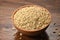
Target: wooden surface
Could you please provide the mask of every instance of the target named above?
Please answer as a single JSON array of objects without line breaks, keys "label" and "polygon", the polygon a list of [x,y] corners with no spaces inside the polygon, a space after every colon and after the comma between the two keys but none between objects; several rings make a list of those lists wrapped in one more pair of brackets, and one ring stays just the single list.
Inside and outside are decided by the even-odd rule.
[{"label": "wooden surface", "polygon": [[[34,1],[30,0],[0,0],[0,40],[60,40],[60,0],[32,0]],[[14,26],[11,19],[11,16],[14,10],[21,6],[26,5],[28,4],[33,4],[42,6],[48,9],[52,15],[52,21],[50,25],[47,29],[46,32],[43,33],[43,34],[36,37],[32,37],[22,36],[18,35],[20,34],[17,30],[13,28]]]}]

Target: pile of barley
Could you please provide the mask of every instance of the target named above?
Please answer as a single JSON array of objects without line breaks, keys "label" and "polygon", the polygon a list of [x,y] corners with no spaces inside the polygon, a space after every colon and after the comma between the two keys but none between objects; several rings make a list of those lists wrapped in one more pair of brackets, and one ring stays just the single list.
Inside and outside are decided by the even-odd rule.
[{"label": "pile of barley", "polygon": [[30,6],[28,7],[29,6],[22,8],[17,11],[14,16],[14,23],[16,26],[16,27],[26,30],[33,30],[42,29],[42,28],[47,26],[50,22],[51,20],[51,16],[48,10],[42,7],[38,6]]}]

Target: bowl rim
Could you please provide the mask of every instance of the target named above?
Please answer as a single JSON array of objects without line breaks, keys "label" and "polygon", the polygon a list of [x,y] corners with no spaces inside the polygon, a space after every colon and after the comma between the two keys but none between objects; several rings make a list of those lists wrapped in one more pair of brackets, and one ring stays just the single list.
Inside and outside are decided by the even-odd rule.
[{"label": "bowl rim", "polygon": [[[23,8],[32,6],[36,6],[44,8],[45,7],[39,6],[41,5],[29,4],[31,5],[26,5],[19,7],[15,10],[14,11],[12,15],[12,19],[13,21],[12,21],[14,26],[15,26],[15,28],[19,29],[23,31],[30,32],[34,32],[42,30],[46,28],[50,25],[51,21],[51,13],[50,16],[50,22],[44,27],[40,29],[31,30],[27,30],[17,27],[16,26],[15,23],[14,25],[14,16],[17,11]],[[50,13],[46,8],[45,9]]]}]

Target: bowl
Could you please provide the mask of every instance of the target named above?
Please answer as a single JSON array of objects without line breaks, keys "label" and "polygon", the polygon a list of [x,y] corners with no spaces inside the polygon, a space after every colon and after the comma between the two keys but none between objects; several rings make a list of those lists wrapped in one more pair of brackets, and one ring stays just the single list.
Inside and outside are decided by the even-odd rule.
[{"label": "bowl", "polygon": [[[42,33],[47,29],[51,22],[51,14],[49,14],[50,19],[48,21],[50,22],[43,27],[40,28],[42,29],[30,30],[26,30],[22,28],[18,28],[21,26],[17,27],[19,26],[16,26],[14,19],[15,21],[14,17],[16,17],[14,15],[20,10],[26,7],[35,6],[40,7],[42,6],[34,5],[25,5],[18,8],[18,9],[14,11],[12,17],[15,28],[20,32],[25,35],[31,36],[35,36],[41,34]],[[46,8],[45,12],[47,10],[49,12]],[[43,9],[45,8],[43,7],[42,7]]]}]

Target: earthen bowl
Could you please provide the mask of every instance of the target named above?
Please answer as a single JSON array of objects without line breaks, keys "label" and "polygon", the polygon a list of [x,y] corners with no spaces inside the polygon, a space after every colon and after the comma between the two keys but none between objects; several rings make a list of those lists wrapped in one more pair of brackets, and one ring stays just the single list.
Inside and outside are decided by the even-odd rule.
[{"label": "earthen bowl", "polygon": [[[45,32],[45,31],[48,27],[50,24],[50,23],[46,26],[41,29],[39,29],[32,31],[25,30],[17,27],[16,26],[14,23],[14,19],[13,19],[16,12],[21,9],[25,7],[34,6],[32,5],[25,5],[20,7],[14,11],[12,16],[13,22],[14,25],[17,30],[23,34],[29,36],[35,36],[40,34],[44,32]],[[37,6],[38,6],[38,5],[37,4]]]}]

